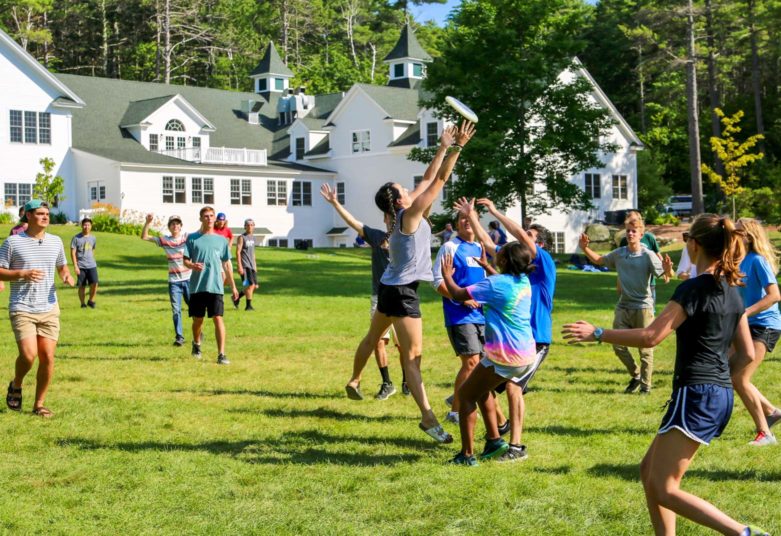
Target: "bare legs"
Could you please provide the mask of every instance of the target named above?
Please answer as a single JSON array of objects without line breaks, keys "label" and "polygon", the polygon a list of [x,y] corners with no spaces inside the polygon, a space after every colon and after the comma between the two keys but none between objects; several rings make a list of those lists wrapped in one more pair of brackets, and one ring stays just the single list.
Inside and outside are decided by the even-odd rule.
[{"label": "bare legs", "polygon": [[676,515],[680,515],[702,525],[726,535],[739,535],[745,526],[731,518],[706,501],[680,489],[680,482],[700,445],[676,429],[667,432],[656,436],[641,463],[641,475],[652,525],[657,536],[674,536],[676,527]]},{"label": "bare legs", "polygon": [[495,400],[491,392],[496,386],[506,380],[494,373],[492,368],[478,365],[460,387],[458,397],[460,401],[459,422],[462,447],[461,451],[466,457],[474,454],[474,432],[476,421],[476,409],[479,405],[489,438],[494,439],[499,437],[496,419]]},{"label": "bare legs", "polygon": [[[94,283],[90,285],[89,301],[94,303],[96,295],[98,284]],[[78,290],[78,294],[81,304],[84,306],[85,302],[86,286],[79,286]]]},{"label": "bare legs", "polygon": [[522,428],[525,412],[525,404],[523,394],[523,388],[511,381],[507,381],[506,385],[506,389],[508,401],[511,427],[511,432],[510,443],[513,445],[521,445]]},{"label": "bare legs", "polygon": [[455,379],[454,388],[454,396],[452,406],[452,411],[458,413],[460,408],[459,393],[458,394],[459,389],[479,363],[480,354],[474,354],[476,355],[459,356],[461,361],[461,367],[459,370]]},{"label": "bare legs", "polygon": [[[219,354],[224,354],[226,330],[222,316],[215,316],[213,319],[215,330],[215,337]],[[203,317],[192,317],[192,325],[193,341],[197,341],[196,343],[200,345],[201,335],[204,319]]]},{"label": "bare legs", "polygon": [[762,362],[766,354],[766,348],[764,344],[758,341],[753,341],[755,355],[755,359],[744,366],[733,371],[732,378],[732,382],[734,387],[752,418],[755,424],[757,432],[763,432],[769,435],[769,429],[766,418],[768,415],[772,414],[775,408],[752,383],[751,379],[754,373]]},{"label": "bare legs", "polygon": [[33,407],[35,409],[43,406],[54,372],[54,355],[58,341],[39,336],[28,337],[17,342],[19,353],[15,365],[15,376],[13,382],[14,388],[21,388],[24,378],[32,368],[35,358],[38,357],[39,364],[36,376],[36,395]]}]

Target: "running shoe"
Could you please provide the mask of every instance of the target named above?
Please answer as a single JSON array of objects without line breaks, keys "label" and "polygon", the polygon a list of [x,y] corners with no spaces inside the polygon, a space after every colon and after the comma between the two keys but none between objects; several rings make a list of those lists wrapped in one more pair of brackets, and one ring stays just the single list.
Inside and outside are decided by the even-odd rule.
[{"label": "running shoe", "polygon": [[364,397],[360,389],[360,385],[353,386],[349,384],[345,385],[345,390],[348,398],[352,400],[363,400]]},{"label": "running shoe", "polygon": [[635,378],[633,377],[630,381],[626,388],[624,392],[627,394],[631,394],[636,393],[640,389],[641,385],[641,381],[639,377]]},{"label": "running shoe", "polygon": [[760,447],[761,446],[776,445],[777,441],[775,437],[772,433],[767,433],[760,431],[756,436],[748,445]]},{"label": "running shoe", "polygon": [[651,393],[651,389],[645,389],[641,388],[639,392],[642,395],[650,395]]},{"label": "running shoe", "polygon": [[773,427],[780,419],[781,421],[781,410],[777,409],[775,409],[771,415],[766,416],[766,418],[767,424],[769,428]]},{"label": "running shoe", "polygon": [[175,341],[174,341],[173,345],[179,347],[183,346],[185,341],[184,337],[176,337]]},{"label": "running shoe", "polygon": [[499,439],[487,440],[483,451],[479,457],[481,461],[487,460],[501,456],[509,450],[509,444],[499,437]]},{"label": "running shoe", "polygon": [[383,382],[381,386],[379,391],[375,397],[375,399],[380,400],[385,400],[397,393],[396,389],[392,383],[387,382]]},{"label": "running shoe", "polygon": [[768,532],[763,529],[750,525],[745,527],[743,531],[741,536],[771,536]]},{"label": "running shoe", "polygon": [[480,465],[474,455],[468,456],[464,455],[464,454],[460,452],[447,463],[457,465],[463,465],[473,467]]},{"label": "running shoe", "polygon": [[87,304],[89,308],[94,309],[96,308],[96,303],[93,301],[88,301]]},{"label": "running shoe", "polygon": [[457,425],[459,424],[459,413],[450,411],[451,412],[448,412],[445,418],[446,421]]},{"label": "running shoe", "polygon": [[240,295],[238,298],[234,299],[232,299],[233,304],[235,309],[238,310],[241,297]]},{"label": "running shoe", "polygon": [[245,306],[245,311],[253,311],[255,310],[253,306],[250,304],[249,304]]},{"label": "running shoe", "polygon": [[406,382],[403,382],[402,385],[402,394],[406,396],[410,395],[410,391]]},{"label": "running shoe", "polygon": [[505,435],[511,430],[511,425],[509,419],[507,419],[504,424],[498,426],[498,430],[501,437]]},{"label": "running shoe", "polygon": [[445,402],[447,406],[452,408],[453,403],[454,399],[454,395],[451,394],[451,395],[446,398],[445,401]]},{"label": "running shoe", "polygon": [[509,449],[502,455],[496,460],[499,462],[511,462],[522,461],[528,458],[527,450],[525,445],[518,447],[510,445]]},{"label": "running shoe", "polygon": [[217,360],[217,364],[220,365],[228,365],[231,363],[225,355],[226,354],[220,354],[218,355]]},{"label": "running shoe", "polygon": [[194,341],[192,342],[192,346],[191,355],[196,359],[201,359],[202,356],[200,344],[198,344]]}]

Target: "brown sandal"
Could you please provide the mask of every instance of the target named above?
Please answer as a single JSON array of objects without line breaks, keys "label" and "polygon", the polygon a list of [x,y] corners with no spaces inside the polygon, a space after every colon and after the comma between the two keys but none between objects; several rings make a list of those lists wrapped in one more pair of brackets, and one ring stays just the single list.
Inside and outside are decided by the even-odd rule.
[{"label": "brown sandal", "polygon": [[13,385],[13,381],[11,381],[8,387],[7,396],[6,400],[8,408],[13,411],[21,411],[22,403],[22,388],[15,388]]},{"label": "brown sandal", "polygon": [[41,406],[42,407],[34,408],[33,410],[33,414],[39,416],[43,418],[50,418],[54,416],[54,414],[52,411],[45,407]]}]

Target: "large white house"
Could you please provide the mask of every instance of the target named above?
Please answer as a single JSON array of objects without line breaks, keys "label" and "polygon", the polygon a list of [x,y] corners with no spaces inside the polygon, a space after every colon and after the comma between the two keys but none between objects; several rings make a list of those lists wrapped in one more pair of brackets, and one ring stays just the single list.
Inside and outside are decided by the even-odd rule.
[{"label": "large white house", "polygon": [[[308,95],[303,88],[290,89],[289,82],[293,75],[270,43],[260,64],[249,74],[255,85],[251,93],[50,73],[0,30],[0,158],[5,164],[0,176],[7,209],[14,212],[29,199],[41,157],[55,160],[55,172],[66,180],[65,198],[59,208],[72,220],[95,203],[109,203],[124,212],[155,213],[163,219],[175,213],[183,218],[186,229],[198,227],[198,208],[208,204],[227,214],[232,227],[239,228],[245,218],[253,217],[261,243],[268,246],[293,247],[302,242],[317,247],[350,245],[355,237],[317,192],[325,181],[337,190],[347,209],[365,223],[380,227],[382,218],[373,201],[374,193],[384,182],[393,181],[413,187],[426,165],[408,160],[410,149],[434,145],[446,124],[418,104],[420,83],[430,58],[407,25],[394,49],[386,56],[390,79],[387,85],[356,84],[345,93]],[[636,207],[636,154],[641,142],[584,68],[561,76],[585,76],[593,85],[592,99],[612,112],[616,122],[609,136],[618,149],[603,156],[604,166],[571,178],[593,196],[597,208],[590,212],[557,213],[537,219],[554,233],[556,252],[574,251],[583,225],[608,211]],[[520,207],[512,207],[508,215],[521,220]]]}]

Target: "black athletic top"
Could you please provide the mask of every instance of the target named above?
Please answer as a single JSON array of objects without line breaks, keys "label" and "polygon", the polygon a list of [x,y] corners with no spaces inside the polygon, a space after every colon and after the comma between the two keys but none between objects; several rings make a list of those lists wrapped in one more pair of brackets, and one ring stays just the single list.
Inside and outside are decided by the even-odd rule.
[{"label": "black athletic top", "polygon": [[742,299],[737,288],[729,286],[724,279],[717,282],[712,274],[705,273],[680,284],[675,291],[671,299],[681,305],[688,318],[676,329],[677,348],[673,384],[674,389],[687,385],[702,384],[714,384],[728,387],[732,387],[728,361],[728,351],[740,320],[745,311]]}]

